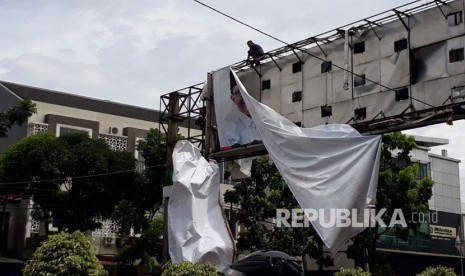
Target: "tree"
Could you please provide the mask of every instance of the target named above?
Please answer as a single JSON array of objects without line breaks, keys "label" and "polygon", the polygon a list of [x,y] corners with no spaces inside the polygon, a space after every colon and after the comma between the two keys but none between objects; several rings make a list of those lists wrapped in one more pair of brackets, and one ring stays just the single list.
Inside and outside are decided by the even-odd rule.
[{"label": "tree", "polygon": [[453,268],[449,268],[444,266],[439,266],[435,267],[428,267],[423,271],[420,273],[416,275],[418,276],[455,276],[457,275],[454,270]]},{"label": "tree", "polygon": [[21,125],[26,122],[28,117],[37,112],[36,111],[36,105],[29,100],[25,100],[20,102],[18,106],[15,106],[9,109],[5,112],[0,112],[0,138],[7,136],[8,131],[12,126],[16,124]]},{"label": "tree", "polygon": [[173,264],[169,264],[165,269],[162,274],[162,276],[190,276],[194,275],[199,276],[218,276],[217,272],[215,268],[212,264],[205,263],[193,263],[186,261]]},{"label": "tree", "polygon": [[[162,216],[155,216],[162,206],[162,196],[163,186],[171,185],[171,175],[166,166],[166,151],[164,135],[158,129],[151,129],[147,135],[146,139],[139,141],[138,148],[144,158],[146,168],[143,175],[138,183],[138,188],[133,190],[125,199],[119,203],[112,217],[114,222],[118,222],[121,227],[121,233],[125,237],[125,247],[122,252],[118,255],[118,260],[121,265],[131,266],[138,260],[142,260],[138,265],[153,269],[153,256],[161,263],[162,251],[163,225],[163,220]],[[140,234],[140,237],[128,237],[129,229],[133,229],[134,233]]]},{"label": "tree", "polygon": [[118,263],[124,266],[132,266],[138,260],[140,260],[139,265],[148,268],[151,272],[155,267],[154,257],[160,263],[162,258],[163,238],[163,217],[160,215],[156,215],[151,221],[147,229],[144,229],[139,237],[128,237],[125,243],[125,247],[117,256]]},{"label": "tree", "polygon": [[144,174],[148,181],[144,195],[148,197],[145,206],[151,208],[150,210],[158,211],[161,206],[163,201],[162,197],[163,187],[168,185],[172,185],[172,172],[167,167],[167,159],[166,136],[157,129],[151,129],[148,133],[146,139],[139,141],[138,150],[141,151],[144,159],[146,168]]},{"label": "tree", "polygon": [[341,268],[341,270],[340,271],[335,273],[335,276],[371,276],[371,274],[370,273],[365,271],[361,268],[359,267],[355,267],[357,268]]},{"label": "tree", "polygon": [[381,229],[379,225],[369,228],[361,234],[355,237],[353,246],[349,247],[348,255],[356,260],[356,265],[362,265],[368,261],[370,269],[372,273],[384,264],[376,263],[377,257],[376,249],[378,240],[381,235],[387,231],[393,232],[398,239],[408,239],[409,230],[417,231],[420,223],[411,221],[412,213],[426,213],[428,210],[428,201],[432,195],[432,188],[433,182],[430,177],[419,179],[418,174],[418,164],[412,164],[409,154],[416,145],[414,138],[403,134],[399,132],[395,132],[383,136],[382,152],[376,202],[376,211],[378,212],[384,208],[387,210],[382,217],[383,221],[388,222],[391,220],[395,209],[400,209],[407,220],[407,227],[402,227],[397,225],[392,229],[388,227]]},{"label": "tree", "polygon": [[234,190],[225,192],[225,201],[240,206],[236,213],[232,213],[230,225],[235,225],[236,221],[244,226],[245,230],[240,233],[238,240],[237,247],[239,250],[252,251],[263,249],[270,249],[283,251],[293,256],[307,255],[317,260],[321,271],[324,266],[332,265],[332,260],[329,256],[325,256],[323,252],[323,243],[312,227],[306,228],[280,228],[269,222],[276,217],[276,209],[283,208],[288,210],[299,208],[299,206],[293,195],[285,183],[276,167],[270,161],[269,157],[260,157],[254,161],[252,168],[252,177],[241,181],[235,184]]},{"label": "tree", "polygon": [[13,184],[2,187],[2,193],[12,193],[25,197],[32,197],[34,201],[34,217],[49,222],[53,221],[54,226],[70,232],[77,230],[93,230],[101,225],[97,222],[101,219],[109,218],[113,212],[116,204],[132,193],[138,179],[135,170],[135,159],[130,153],[113,151],[103,140],[93,140],[86,134],[71,134],[56,138],[51,133],[40,133],[23,139],[13,146],[2,156],[0,164],[0,178],[2,182],[13,182]]},{"label": "tree", "polygon": [[104,276],[108,274],[98,260],[95,255],[92,239],[78,231],[71,233],[63,233],[52,235],[37,248],[31,259],[24,268],[23,273],[26,276],[54,275],[59,276],[89,276]]}]

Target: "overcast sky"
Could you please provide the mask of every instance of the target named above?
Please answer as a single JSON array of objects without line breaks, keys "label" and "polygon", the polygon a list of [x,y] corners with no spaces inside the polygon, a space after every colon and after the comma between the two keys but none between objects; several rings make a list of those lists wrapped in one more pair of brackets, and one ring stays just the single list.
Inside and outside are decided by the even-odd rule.
[{"label": "overcast sky", "polygon": [[[218,14],[191,0],[73,0],[64,1],[42,0],[0,0],[0,38],[0,80],[13,82],[144,107],[159,109],[159,99],[161,95],[204,81],[207,73],[245,59],[247,50],[246,41],[250,39],[260,44],[268,51],[284,45]],[[339,0],[319,1],[297,0],[290,1],[278,0],[234,1],[216,0],[204,0],[203,2],[289,43],[295,42],[333,29],[410,2],[397,0],[374,1],[370,0]],[[455,122],[453,126],[443,124],[408,132],[408,133],[450,139],[448,147],[433,147],[433,152],[440,153],[441,149],[448,149],[450,158],[465,159],[464,122]],[[465,168],[461,163],[461,184],[465,183]]]}]

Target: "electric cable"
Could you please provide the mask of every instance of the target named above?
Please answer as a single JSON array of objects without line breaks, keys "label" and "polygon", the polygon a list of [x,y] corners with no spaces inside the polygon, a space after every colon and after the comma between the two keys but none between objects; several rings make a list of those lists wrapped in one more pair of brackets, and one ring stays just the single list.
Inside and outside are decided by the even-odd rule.
[{"label": "electric cable", "polygon": [[[77,176],[58,178],[53,179],[33,180],[18,181],[12,182],[0,182],[0,186],[18,185],[21,184],[33,184],[47,182],[60,181],[64,181],[68,180],[88,178],[104,176],[117,174],[131,172],[137,172],[137,170],[133,169],[129,169],[131,170],[124,170],[105,173],[95,174]],[[166,165],[154,165],[152,166],[146,166],[145,169],[150,168],[160,167],[164,167]]]}]

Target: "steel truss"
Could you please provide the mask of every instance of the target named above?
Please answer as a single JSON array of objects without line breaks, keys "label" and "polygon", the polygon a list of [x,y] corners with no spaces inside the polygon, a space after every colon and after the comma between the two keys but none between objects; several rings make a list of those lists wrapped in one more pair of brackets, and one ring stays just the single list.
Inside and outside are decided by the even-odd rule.
[{"label": "steel truss", "polygon": [[[205,103],[200,99],[204,83],[200,83],[166,94],[161,96],[160,101],[160,110],[159,127],[160,131],[166,135],[167,139],[168,147],[174,147],[176,141],[180,138],[188,140],[198,147],[203,151],[204,150],[205,132]],[[179,127],[185,128],[186,137],[179,137]]]}]

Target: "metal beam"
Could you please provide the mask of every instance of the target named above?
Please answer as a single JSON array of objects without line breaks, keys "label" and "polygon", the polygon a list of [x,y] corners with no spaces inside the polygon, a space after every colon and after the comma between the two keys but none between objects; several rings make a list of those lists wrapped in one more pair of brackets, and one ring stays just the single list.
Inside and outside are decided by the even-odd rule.
[{"label": "metal beam", "polygon": [[272,55],[268,54],[271,59],[278,68],[280,72],[281,70],[282,72],[282,69],[279,65],[275,60]]},{"label": "metal beam", "polygon": [[439,4],[440,2],[443,5],[447,5],[446,3],[440,0],[433,0],[442,14],[443,14],[444,17],[447,21],[447,16]]},{"label": "metal beam", "polygon": [[244,158],[258,156],[267,154],[267,152],[265,146],[261,143],[259,144],[255,144],[240,146],[236,148],[212,153],[209,156],[209,158],[212,158],[220,162]]},{"label": "metal beam", "polygon": [[371,29],[378,39],[379,40],[381,40],[381,38],[377,33],[375,29],[374,30],[373,25],[375,25],[380,26],[380,25],[370,21],[366,19],[364,20],[369,24],[369,28]]},{"label": "metal beam", "polygon": [[409,32],[410,32],[410,29],[408,25],[404,20],[402,16],[404,16],[408,18],[409,16],[406,14],[402,12],[395,9],[393,10],[403,25],[405,29]]},{"label": "metal beam", "polygon": [[255,66],[251,65],[251,69],[252,67],[254,71],[258,74],[259,78],[263,77],[262,76],[260,72],[255,68],[258,66]]},{"label": "metal beam", "polygon": [[302,60],[296,52],[295,49],[296,47],[292,45],[289,45],[289,48],[290,46],[292,51],[299,61],[299,62],[303,63],[303,62]]},{"label": "metal beam", "polygon": [[315,40],[317,39],[313,37],[311,38],[323,54],[326,58],[327,56],[327,55],[320,45],[319,44],[317,40]]}]

